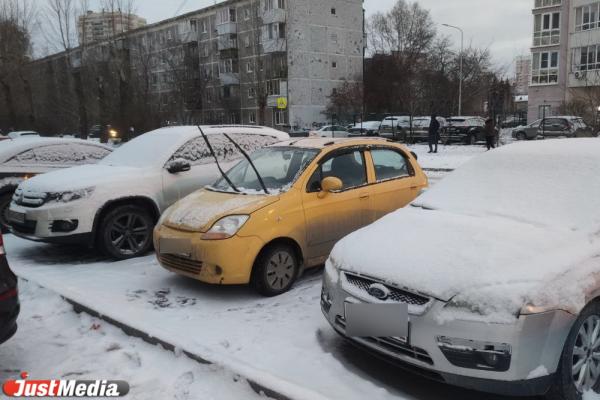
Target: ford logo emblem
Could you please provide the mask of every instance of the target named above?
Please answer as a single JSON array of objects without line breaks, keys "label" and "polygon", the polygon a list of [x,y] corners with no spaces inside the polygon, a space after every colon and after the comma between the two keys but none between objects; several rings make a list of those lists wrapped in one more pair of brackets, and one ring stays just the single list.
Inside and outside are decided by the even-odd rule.
[{"label": "ford logo emblem", "polygon": [[369,286],[368,291],[369,295],[383,301],[383,300],[387,300],[389,298],[391,293],[389,289],[385,286],[381,284],[377,283],[376,283]]}]

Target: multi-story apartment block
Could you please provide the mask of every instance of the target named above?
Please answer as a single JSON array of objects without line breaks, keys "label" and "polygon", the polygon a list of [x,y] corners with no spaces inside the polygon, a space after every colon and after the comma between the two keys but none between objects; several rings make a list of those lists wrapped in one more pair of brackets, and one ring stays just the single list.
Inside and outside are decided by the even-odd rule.
[{"label": "multi-story apartment block", "polygon": [[531,78],[531,65],[532,61],[530,56],[520,56],[515,59],[515,77],[514,86],[516,95],[527,95]]},{"label": "multi-story apartment block", "polygon": [[104,11],[98,12],[89,11],[84,15],[80,16],[78,20],[78,31],[79,43],[83,45],[106,40],[114,36],[146,25],[146,20],[136,15],[119,11],[111,12]]},{"label": "multi-story apartment block", "polygon": [[[151,94],[159,99],[161,112],[169,122],[190,123],[231,123],[258,124],[277,127],[307,127],[326,120],[324,112],[332,92],[345,81],[362,81],[363,33],[363,15],[362,0],[229,0],[194,12],[146,26],[118,37],[120,47],[129,49],[128,53],[136,75],[148,79]],[[94,47],[108,46],[105,42]]]},{"label": "multi-story apartment block", "polygon": [[530,121],[549,115],[555,115],[563,110],[563,106],[577,100],[582,100],[590,109],[585,112],[587,117],[594,116],[600,103],[600,0],[535,0],[533,12],[534,18],[534,32],[532,52],[532,70],[529,91],[529,111],[528,116]]}]

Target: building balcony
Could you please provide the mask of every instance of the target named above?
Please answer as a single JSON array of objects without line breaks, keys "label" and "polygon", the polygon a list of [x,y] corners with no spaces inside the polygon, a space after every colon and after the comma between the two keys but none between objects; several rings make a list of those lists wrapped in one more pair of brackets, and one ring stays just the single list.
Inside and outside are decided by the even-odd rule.
[{"label": "building balcony", "polygon": [[238,47],[238,43],[237,38],[223,37],[219,37],[218,42],[218,50],[221,51],[235,49],[239,48]]},{"label": "building balcony", "polygon": [[280,23],[285,23],[287,20],[287,13],[285,9],[272,9],[264,12],[262,16],[262,20],[263,24]]},{"label": "building balcony", "polygon": [[219,36],[224,35],[238,34],[237,33],[237,23],[233,22],[228,22],[217,25],[217,32]]},{"label": "building balcony", "polygon": [[238,85],[240,84],[240,77],[239,73],[235,73],[231,72],[233,73],[221,73],[219,76],[220,81],[221,85],[225,86]]},{"label": "building balcony", "polygon": [[272,53],[283,52],[287,51],[287,40],[282,38],[278,38],[276,39],[263,39],[263,52],[266,54]]},{"label": "building balcony", "polygon": [[550,7],[561,6],[562,4],[562,0],[535,0],[534,7],[534,9],[546,8]]}]

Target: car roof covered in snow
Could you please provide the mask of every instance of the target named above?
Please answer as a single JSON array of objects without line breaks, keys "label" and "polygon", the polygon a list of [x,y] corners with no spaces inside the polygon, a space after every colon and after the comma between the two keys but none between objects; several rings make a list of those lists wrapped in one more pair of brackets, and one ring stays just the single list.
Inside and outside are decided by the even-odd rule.
[{"label": "car roof covered in snow", "polygon": [[45,137],[31,137],[24,137],[17,140],[6,140],[0,141],[0,163],[5,162],[16,155],[29,150],[36,148],[47,146],[65,144],[79,144],[100,147],[113,152],[113,148],[100,144],[100,143],[78,139],[51,138]]},{"label": "car roof covered in snow", "polygon": [[[248,125],[209,125],[205,126],[199,126],[206,135],[217,134],[252,134],[270,136],[274,137],[280,140],[285,140],[289,139],[289,135],[282,131],[267,127]],[[189,138],[190,139],[199,135],[199,131],[198,126],[171,126],[162,128],[147,133],[144,135],[164,135],[179,136],[184,140]]]},{"label": "car roof covered in snow", "polygon": [[376,143],[385,143],[389,140],[382,138],[378,138],[373,138],[305,138],[286,141],[272,145],[272,147],[279,146],[285,146],[315,149],[322,149],[335,146],[340,146],[365,145]]},{"label": "car roof covered in snow", "polygon": [[428,208],[470,214],[502,216],[541,226],[554,226],[575,231],[600,232],[600,214],[598,210],[597,200],[600,196],[600,180],[597,175],[600,170],[600,141],[596,138],[583,139],[553,140],[515,143],[481,155],[468,162],[447,177],[418,199],[415,203]]}]

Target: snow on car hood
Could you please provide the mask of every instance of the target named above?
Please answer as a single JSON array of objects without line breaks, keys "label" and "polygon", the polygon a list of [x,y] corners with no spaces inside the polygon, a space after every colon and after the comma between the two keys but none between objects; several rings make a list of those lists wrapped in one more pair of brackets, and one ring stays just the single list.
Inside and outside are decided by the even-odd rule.
[{"label": "snow on car hood", "polygon": [[[336,268],[381,279],[407,289],[424,293],[444,301],[452,300],[469,305],[475,305],[478,311],[496,321],[514,318],[523,305],[565,301],[564,297],[550,299],[543,289],[560,279],[569,269],[580,265],[600,251],[598,240],[591,240],[589,236],[571,230],[536,226],[501,217],[480,217],[412,207],[400,210],[367,227],[348,236],[336,245],[329,261]],[[578,279],[568,280],[562,284],[571,285],[573,295],[570,301],[581,303],[585,285],[590,283],[588,274]],[[600,273],[600,260],[594,268]]]},{"label": "snow on car hood", "polygon": [[210,191],[211,190],[203,189],[193,193],[176,203],[166,211],[163,217],[164,224],[172,228],[193,231],[205,232],[209,230],[215,222],[224,217],[230,215],[237,215],[241,214],[248,215],[279,200],[279,196],[254,195],[234,194]]},{"label": "snow on car hood", "polygon": [[75,190],[105,185],[114,185],[123,181],[139,180],[140,176],[140,168],[120,166],[112,166],[96,164],[63,169],[34,177],[22,183],[20,187],[25,191],[36,192],[59,192]]}]

